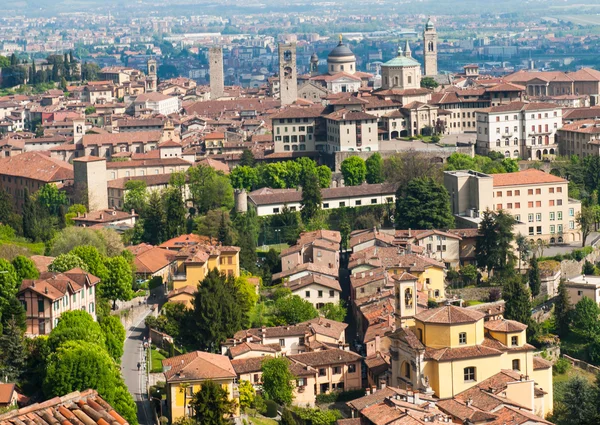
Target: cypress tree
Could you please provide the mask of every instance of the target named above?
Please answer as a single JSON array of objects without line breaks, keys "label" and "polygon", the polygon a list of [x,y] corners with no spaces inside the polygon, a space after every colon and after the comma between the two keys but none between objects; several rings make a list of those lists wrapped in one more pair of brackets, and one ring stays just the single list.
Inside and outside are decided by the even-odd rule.
[{"label": "cypress tree", "polygon": [[23,233],[25,237],[33,241],[37,239],[36,226],[36,204],[31,200],[27,187],[23,190],[23,194],[24,202],[23,200],[22,219]]},{"label": "cypress tree", "polygon": [[529,272],[528,270],[529,285],[531,292],[534,297],[540,293],[541,285],[541,281],[539,267],[537,257],[534,256],[530,262]]},{"label": "cypress tree", "polygon": [[181,193],[178,188],[168,188],[165,194],[165,238],[168,239],[175,237],[183,233],[186,227],[185,222],[186,217],[186,212]]},{"label": "cypress tree", "polygon": [[524,324],[529,324],[531,317],[531,310],[530,291],[522,282],[521,276],[513,272],[512,275],[506,276],[506,280],[503,286],[502,295],[505,302],[505,310],[504,317],[509,320],[514,320]]},{"label": "cypress tree", "polygon": [[319,181],[317,175],[313,172],[311,173],[307,173],[306,177],[303,183],[301,207],[301,217],[305,224],[309,222],[317,213],[321,207],[322,196]]},{"label": "cypress tree", "polygon": [[146,242],[154,245],[158,245],[164,241],[165,216],[163,208],[161,194],[157,191],[152,191],[148,200],[148,205],[143,217],[144,239]]},{"label": "cypress tree", "polygon": [[560,337],[564,337],[568,334],[571,318],[571,313],[572,309],[569,301],[569,297],[564,280],[561,280],[558,286],[557,294],[554,306],[554,315],[556,331]]},{"label": "cypress tree", "polygon": [[218,239],[223,245],[228,246],[232,245],[232,239],[231,234],[227,225],[226,224],[225,216],[225,212],[221,212],[221,219],[218,231]]}]

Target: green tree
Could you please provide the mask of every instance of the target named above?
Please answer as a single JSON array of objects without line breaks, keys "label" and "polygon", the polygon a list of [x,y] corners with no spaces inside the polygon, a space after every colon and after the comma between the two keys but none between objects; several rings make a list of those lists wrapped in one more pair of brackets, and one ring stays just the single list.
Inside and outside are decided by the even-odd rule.
[{"label": "green tree", "polygon": [[51,263],[48,268],[49,271],[60,273],[65,272],[74,268],[80,268],[87,271],[87,265],[77,256],[73,254],[59,254]]},{"label": "green tree", "polygon": [[86,106],[85,112],[84,110],[85,115],[90,115],[96,113],[96,108],[93,106],[88,106],[87,108]]},{"label": "green tree", "polygon": [[587,260],[586,259],[582,268],[582,274],[587,275],[594,275],[596,271],[594,264]]},{"label": "green tree", "polygon": [[498,272],[514,268],[514,254],[512,253],[513,229],[516,220],[509,214],[502,210],[495,212],[488,209],[483,214],[479,229],[479,233],[476,239],[475,257],[479,267],[485,269],[489,272]]},{"label": "green tree", "polygon": [[309,173],[303,182],[301,206],[301,214],[302,220],[306,223],[316,216],[317,212],[321,209],[322,196],[318,178],[315,173]]},{"label": "green tree", "polygon": [[11,263],[4,259],[0,258],[0,315],[4,312],[10,304],[10,300],[16,296],[20,282],[16,271]]},{"label": "green tree", "polygon": [[213,351],[227,338],[231,337],[242,328],[243,317],[248,311],[243,311],[240,305],[240,298],[233,278],[228,278],[213,268],[200,283],[194,302],[194,317],[196,328],[194,332],[197,344],[203,349],[209,349]]},{"label": "green tree", "polygon": [[588,341],[593,341],[600,331],[600,325],[598,322],[598,318],[600,315],[600,307],[591,299],[584,296],[575,306],[572,315],[572,330],[583,337]]},{"label": "green tree", "polygon": [[125,211],[129,211],[133,210],[141,216],[143,215],[147,206],[148,199],[147,192],[147,186],[145,181],[137,180],[130,180],[125,183],[125,194],[123,208]]},{"label": "green tree", "polygon": [[478,274],[477,269],[474,265],[470,264],[462,266],[459,273],[464,285],[467,286],[472,285],[476,283]]},{"label": "green tree", "polygon": [[75,223],[73,219],[79,215],[82,215],[88,212],[86,207],[82,204],[72,204],[68,209],[66,214],[65,215],[66,224],[69,226],[73,226]]},{"label": "green tree", "polygon": [[258,186],[259,180],[258,170],[251,166],[241,166],[241,165],[234,168],[231,172],[229,176],[232,186],[237,189],[246,189],[248,192]]},{"label": "green tree", "polygon": [[529,287],[531,291],[533,297],[535,297],[540,293],[541,285],[541,280],[539,267],[537,257],[534,256],[531,260],[528,272]]},{"label": "green tree", "polygon": [[110,356],[118,363],[120,363],[124,352],[124,344],[126,336],[126,330],[117,316],[110,315],[102,317],[99,323],[106,341],[106,348]]},{"label": "green tree", "polygon": [[420,83],[422,88],[433,89],[437,88],[439,85],[435,80],[433,77],[425,77],[421,78],[421,83]]},{"label": "green tree", "polygon": [[25,370],[26,362],[26,353],[23,338],[23,331],[19,326],[15,319],[9,319],[5,325],[0,340],[0,372],[5,379],[13,382],[19,378]]},{"label": "green tree", "polygon": [[237,240],[236,245],[240,247],[240,267],[253,274],[256,270],[257,257],[256,246],[258,231],[258,219],[254,208],[250,208],[246,213],[237,215],[234,223],[237,233]]},{"label": "green tree", "polygon": [[593,425],[597,424],[596,391],[590,382],[582,376],[576,375],[567,381],[562,392],[562,400],[556,401],[554,407],[553,414],[547,419],[558,425]]},{"label": "green tree", "polygon": [[23,193],[22,221],[22,227],[24,236],[30,240],[34,241],[38,238],[38,234],[36,230],[37,226],[37,218],[36,207],[30,196],[27,188],[23,188]]},{"label": "green tree", "polygon": [[594,230],[596,220],[594,211],[592,207],[583,206],[580,212],[577,213],[576,217],[576,221],[580,228],[582,233],[582,247],[584,247],[588,236]]},{"label": "green tree", "polygon": [[231,417],[234,413],[236,408],[236,402],[229,399],[228,391],[219,384],[209,380],[202,382],[200,391],[196,393],[191,401],[191,405],[193,409],[195,419],[198,425],[229,425],[231,422]]},{"label": "green tree", "polygon": [[242,153],[240,159],[239,165],[241,166],[254,167],[255,165],[255,158],[251,150],[247,149],[245,149]]},{"label": "green tree", "polygon": [[19,255],[13,259],[12,264],[16,271],[18,280],[21,281],[25,279],[37,279],[39,276],[39,272],[34,263],[31,259],[22,255]]},{"label": "green tree", "polygon": [[7,193],[5,189],[0,188],[0,224],[6,225],[12,223],[14,218],[14,211],[12,199],[11,195]]},{"label": "green tree", "polygon": [[567,289],[564,280],[561,280],[558,286],[556,299],[555,301],[553,314],[556,331],[560,337],[564,337],[568,334],[572,316],[572,310]]},{"label": "green tree", "polygon": [[158,191],[152,191],[148,198],[148,203],[143,218],[144,240],[150,244],[154,245],[158,245],[165,240],[165,234],[164,236],[166,219],[163,207],[162,194]]},{"label": "green tree", "polygon": [[[431,178],[416,178],[410,181],[405,188],[401,187],[398,190],[396,196],[396,228],[401,229],[411,228],[416,229],[448,229],[454,227],[454,219],[450,207],[450,201],[448,193],[444,186],[438,183]],[[422,213],[427,210],[427,214]]]},{"label": "green tree", "polygon": [[311,303],[303,299],[297,295],[292,295],[287,297],[278,299],[275,303],[275,307],[277,318],[282,325],[294,325],[314,318],[318,316],[318,312]]},{"label": "green tree", "polygon": [[235,232],[231,221],[229,211],[220,210],[209,210],[206,215],[198,217],[194,220],[196,227],[195,233],[206,236],[218,241],[223,219],[228,232],[233,236]]},{"label": "green tree", "polygon": [[318,167],[317,166],[316,171],[319,180],[319,184],[321,188],[329,188],[331,183],[332,173],[331,169],[327,166],[326,165],[322,165]]},{"label": "green tree", "polygon": [[343,161],[341,165],[341,170],[344,180],[344,184],[347,186],[354,186],[362,184],[365,181],[367,170],[365,162],[363,159],[357,156],[351,156]]},{"label": "green tree", "polygon": [[506,276],[502,292],[502,296],[505,301],[505,310],[504,317],[509,320],[514,320],[524,324],[529,324],[531,320],[531,309],[530,292],[528,288],[522,283],[521,276],[513,272],[512,275]]},{"label": "green tree", "polygon": [[245,380],[241,380],[239,384],[240,404],[240,408],[244,411],[249,407],[253,406],[256,394],[253,386],[250,381]]},{"label": "green tree", "polygon": [[286,180],[287,168],[284,163],[280,162],[275,163],[270,163],[262,165],[259,169],[260,183],[259,183],[261,187],[279,188],[286,188]]},{"label": "green tree", "polygon": [[99,278],[103,281],[108,278],[108,270],[105,265],[106,257],[99,253],[98,249],[94,246],[88,245],[82,245],[76,247],[70,251],[70,254],[77,256],[85,263],[87,271],[93,275]]},{"label": "green tree", "polygon": [[60,346],[68,341],[82,341],[98,345],[105,349],[105,336],[99,324],[94,320],[90,314],[82,310],[74,310],[63,313],[60,318],[58,323],[51,332],[48,338],[48,343],[52,351],[56,351]]},{"label": "green tree", "polygon": [[344,322],[345,318],[347,314],[347,310],[343,300],[340,300],[339,303],[326,303],[323,307],[319,309],[321,315],[328,319],[340,322]]},{"label": "green tree", "polygon": [[[107,253],[107,248],[105,242],[98,231],[94,229],[72,226],[74,227],[68,227],[57,233],[51,242],[50,254],[54,256],[69,253],[74,249],[81,246],[94,246],[102,256]],[[123,249],[123,245],[121,243],[121,249]]]},{"label": "green tree", "polygon": [[263,360],[261,370],[262,370],[263,390],[266,398],[272,400],[281,405],[288,405],[292,402],[293,398],[294,382],[295,378],[289,368],[289,360],[283,356],[278,358],[267,358]]},{"label": "green tree", "polygon": [[218,239],[221,244],[225,246],[232,246],[233,240],[230,229],[231,226],[227,224],[227,222],[224,211],[221,211],[221,219],[218,230]]},{"label": "green tree", "polygon": [[109,258],[104,262],[108,272],[106,279],[102,282],[100,284],[99,290],[102,297],[113,302],[113,309],[116,309],[116,300],[126,301],[130,300],[134,295],[132,287],[133,277],[131,266],[125,258],[119,256],[117,257]]},{"label": "green tree", "polygon": [[521,270],[521,265],[522,261],[527,259],[532,250],[531,244],[527,237],[519,233],[515,238],[515,242],[517,246],[518,257],[519,261],[519,270]]},{"label": "green tree", "polygon": [[26,313],[24,308],[21,302],[15,297],[11,297],[7,302],[5,306],[0,310],[1,320],[0,324],[2,325],[0,329],[6,329],[8,326],[10,321],[14,321],[14,322],[22,331],[26,331]]},{"label": "green tree", "polygon": [[60,191],[55,184],[51,183],[50,184],[46,184],[39,189],[35,194],[38,204],[43,208],[51,215],[55,216],[58,215],[61,206],[68,205],[68,201],[65,192],[61,190]]},{"label": "green tree", "polygon": [[371,184],[384,183],[385,179],[383,172],[383,160],[380,154],[376,152],[367,159],[365,163],[366,167],[366,179],[367,183]]},{"label": "green tree", "polygon": [[228,177],[210,167],[202,165],[198,165],[187,169],[189,180],[189,188],[192,201],[198,213],[203,214],[210,210],[220,208],[231,209],[234,205],[233,188]]},{"label": "green tree", "polygon": [[163,193],[164,199],[165,221],[164,231],[165,233],[165,239],[171,239],[183,233],[186,228],[186,211],[183,199],[181,193],[181,191],[175,188],[169,188]]}]

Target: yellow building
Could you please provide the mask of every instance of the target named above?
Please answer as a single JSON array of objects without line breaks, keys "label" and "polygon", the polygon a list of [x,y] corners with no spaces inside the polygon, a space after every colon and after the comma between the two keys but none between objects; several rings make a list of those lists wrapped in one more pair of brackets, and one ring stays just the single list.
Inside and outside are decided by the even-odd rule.
[{"label": "yellow building", "polygon": [[413,327],[403,327],[397,317],[397,330],[389,335],[392,342],[390,350],[392,361],[392,379],[390,385],[402,388],[410,388],[435,395],[441,399],[452,398],[504,370],[511,370],[534,382],[530,387],[537,390],[531,394],[534,413],[544,416],[552,411],[552,381],[551,370],[538,361],[534,361],[534,347],[526,342],[526,325],[513,321],[501,319],[484,322],[485,315],[475,310],[448,305],[439,308],[422,311],[414,316],[415,323]]},{"label": "yellow building", "polygon": [[177,271],[173,278],[174,289],[179,289],[189,285],[195,287],[203,280],[210,270],[215,268],[220,272],[228,276],[239,277],[240,273],[239,260],[239,256],[240,248],[233,246],[217,246],[202,244],[197,244],[184,247],[176,253]]},{"label": "yellow building", "polygon": [[433,299],[438,302],[442,302],[446,299],[445,292],[445,281],[446,267],[443,263],[431,258],[421,255],[410,253],[399,253],[398,247],[384,247],[372,246],[351,254],[349,265],[350,272],[353,274],[374,269],[382,266],[387,270],[390,275],[401,275],[405,272],[412,274],[417,278],[419,285],[419,290],[427,293],[428,298]]},{"label": "yellow building", "polygon": [[194,394],[200,390],[203,382],[210,380],[222,386],[228,392],[230,400],[235,400],[239,407],[239,393],[236,379],[237,375],[228,357],[221,355],[197,351],[162,360],[163,370],[166,382],[167,400],[167,408],[171,423],[184,416],[193,416],[193,411],[191,404]]}]

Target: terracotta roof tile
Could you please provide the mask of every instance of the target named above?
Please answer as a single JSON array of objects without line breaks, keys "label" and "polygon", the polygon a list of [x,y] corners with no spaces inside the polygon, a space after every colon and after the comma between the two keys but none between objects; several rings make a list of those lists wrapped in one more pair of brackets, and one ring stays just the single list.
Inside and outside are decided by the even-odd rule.
[{"label": "terracotta roof tile", "polygon": [[503,319],[499,320],[491,320],[487,321],[484,325],[485,329],[493,331],[506,333],[511,332],[519,332],[527,329],[527,325],[521,323],[516,321],[510,320]]},{"label": "terracotta roof tile", "polygon": [[287,287],[293,292],[294,292],[312,284],[313,284],[335,290],[336,291],[341,292],[341,287],[337,279],[333,279],[317,274],[310,273],[297,279],[288,281],[283,284]]},{"label": "terracotta roof tile", "polygon": [[73,166],[67,163],[43,154],[39,152],[34,151],[32,152],[26,152],[15,156],[0,158],[0,175],[19,177],[42,181],[48,183],[74,179]]},{"label": "terracotta roof tile", "polygon": [[229,358],[221,355],[198,351],[189,353],[162,360],[163,370],[165,370],[164,374],[167,382],[173,382],[195,380],[234,378],[237,376]]},{"label": "terracotta roof tile", "polygon": [[493,174],[493,186],[496,187],[508,186],[527,185],[551,183],[567,183],[567,180],[533,168],[530,168],[525,170],[512,173]]},{"label": "terracotta roof tile", "polygon": [[342,350],[335,348],[313,352],[309,352],[288,356],[289,359],[307,366],[314,367],[349,363],[359,361],[363,358],[360,355],[350,351]]}]

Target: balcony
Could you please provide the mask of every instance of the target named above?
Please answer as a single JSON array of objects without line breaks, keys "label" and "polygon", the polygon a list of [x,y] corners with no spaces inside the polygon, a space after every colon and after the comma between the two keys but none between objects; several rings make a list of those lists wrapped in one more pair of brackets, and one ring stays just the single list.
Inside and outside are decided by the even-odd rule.
[{"label": "balcony", "polygon": [[187,276],[184,274],[174,274],[173,277],[173,281],[185,281],[187,280]]}]

